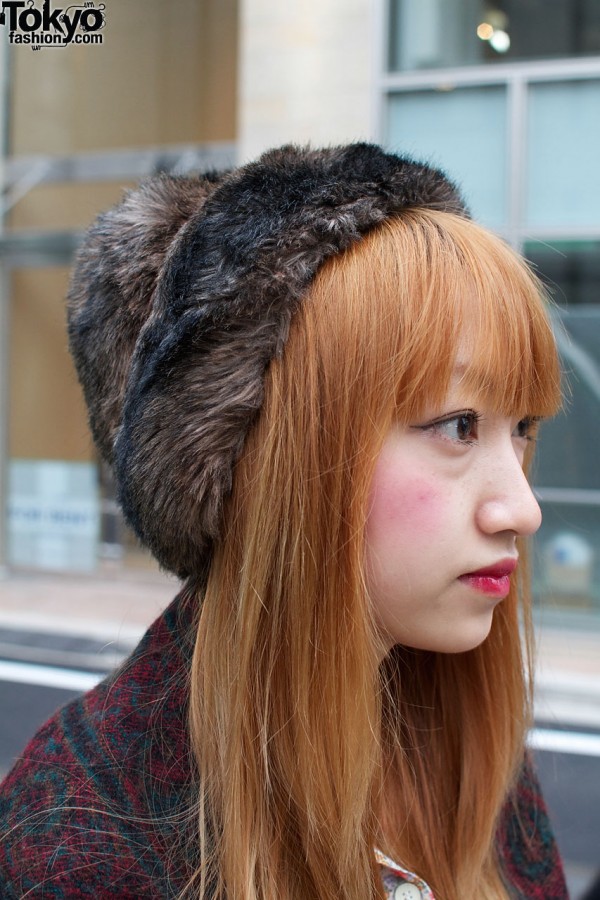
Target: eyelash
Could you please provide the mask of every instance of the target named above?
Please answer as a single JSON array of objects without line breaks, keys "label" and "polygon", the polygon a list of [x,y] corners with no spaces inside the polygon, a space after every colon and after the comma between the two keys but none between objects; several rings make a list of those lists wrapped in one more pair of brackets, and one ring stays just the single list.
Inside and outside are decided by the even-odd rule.
[{"label": "eyelash", "polygon": [[[417,427],[421,430],[431,432],[460,445],[470,446],[476,443],[478,438],[478,425],[483,417],[474,410],[466,410]],[[513,437],[531,442],[536,441],[537,428],[540,421],[538,417],[523,417],[518,423],[513,432]],[[454,423],[459,427],[459,423],[467,424],[468,438],[466,434],[452,436],[446,428]]]},{"label": "eyelash", "polygon": [[[521,438],[534,443],[537,439],[537,433],[540,421],[541,421],[540,417],[534,416],[528,416],[519,421],[513,433],[515,437]],[[517,433],[522,426],[525,432],[526,433]]]},{"label": "eyelash", "polygon": [[[477,427],[481,419],[481,415],[473,410],[466,410],[434,421],[419,427],[424,431],[428,431],[438,435],[455,443],[469,446],[475,443],[477,439]],[[446,428],[454,423],[458,426],[459,422],[468,423],[468,431],[471,437],[467,438],[458,434],[453,437]]]}]

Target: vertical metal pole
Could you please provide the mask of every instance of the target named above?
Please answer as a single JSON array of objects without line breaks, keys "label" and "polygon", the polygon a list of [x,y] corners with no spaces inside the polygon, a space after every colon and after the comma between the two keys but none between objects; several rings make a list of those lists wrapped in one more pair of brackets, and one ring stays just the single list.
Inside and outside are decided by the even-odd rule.
[{"label": "vertical metal pole", "polygon": [[8,472],[9,438],[8,432],[9,424],[9,368],[10,298],[8,290],[8,278],[4,261],[0,258],[0,580],[7,574],[8,534]]},{"label": "vertical metal pole", "polygon": [[[9,279],[5,260],[0,252],[0,579],[7,574],[8,489],[9,422],[10,322],[10,304]],[[5,187],[5,163],[8,147],[8,69],[9,59],[5,28],[0,35],[0,186]],[[4,212],[0,209],[0,247],[3,243],[4,225]]]},{"label": "vertical metal pole", "polygon": [[372,6],[373,26],[373,39],[374,51],[372,65],[372,99],[370,129],[370,139],[381,142],[387,139],[384,130],[385,114],[389,100],[388,92],[384,89],[383,84],[388,67],[388,54],[387,50],[390,38],[389,28],[390,18],[390,0],[376,0]]},{"label": "vertical metal pole", "polygon": [[527,200],[526,194],[527,186],[526,170],[527,166],[527,144],[528,140],[527,117],[528,84],[523,75],[517,73],[509,81],[507,86],[508,96],[508,188],[508,240],[518,251],[522,251],[524,222]]}]

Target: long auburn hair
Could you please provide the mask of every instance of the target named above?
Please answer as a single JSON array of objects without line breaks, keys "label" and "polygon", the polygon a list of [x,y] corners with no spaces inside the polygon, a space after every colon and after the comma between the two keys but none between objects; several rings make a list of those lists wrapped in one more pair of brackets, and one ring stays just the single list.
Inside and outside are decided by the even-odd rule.
[{"label": "long auburn hair", "polygon": [[494,840],[500,814],[518,775],[530,713],[530,690],[519,632],[519,604],[524,612],[526,646],[530,646],[529,600],[525,572],[495,612],[490,635],[480,647],[462,654],[441,654],[396,646],[384,660],[368,597],[364,567],[364,532],[373,468],[390,423],[414,421],[427,408],[441,404],[448,389],[458,337],[468,323],[469,347],[468,390],[503,414],[547,416],[559,403],[559,373],[555,346],[540,285],[520,257],[496,237],[465,218],[443,212],[415,210],[383,224],[343,254],[328,261],[317,274],[292,325],[284,353],[268,367],[263,408],[237,464],[222,537],[216,547],[206,588],[201,594],[188,721],[200,778],[200,867],[189,887],[191,895],[246,900],[359,900],[384,896],[374,845],[427,880],[439,900],[507,897]]}]

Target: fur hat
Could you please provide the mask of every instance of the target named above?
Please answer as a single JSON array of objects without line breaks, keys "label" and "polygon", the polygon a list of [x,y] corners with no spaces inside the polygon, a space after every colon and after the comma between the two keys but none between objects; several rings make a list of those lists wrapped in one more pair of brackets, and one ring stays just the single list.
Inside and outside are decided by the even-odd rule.
[{"label": "fur hat", "polygon": [[182,576],[206,576],[213,542],[219,535],[223,501],[231,487],[233,468],[262,403],[264,375],[271,359],[282,352],[292,317],[314,275],[326,259],[345,250],[375,226],[409,208],[424,207],[467,214],[457,190],[441,172],[364,143],[320,150],[288,146],[264,154],[258,161],[223,174],[190,179],[161,176],[148,180],[93,224],[76,259],[68,301],[68,321],[70,345],[88,405],[92,432],[102,456],[113,465],[125,518],[163,566]]}]

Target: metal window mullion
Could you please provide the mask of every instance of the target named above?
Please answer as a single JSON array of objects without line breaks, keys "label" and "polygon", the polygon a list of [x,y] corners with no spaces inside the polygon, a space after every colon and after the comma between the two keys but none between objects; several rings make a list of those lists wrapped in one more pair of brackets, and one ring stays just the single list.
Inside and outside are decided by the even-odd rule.
[{"label": "metal window mullion", "polygon": [[386,120],[386,112],[388,100],[388,95],[385,90],[384,85],[387,70],[388,58],[390,15],[390,6],[391,0],[374,0],[374,31],[375,49],[373,63],[373,80],[371,133],[375,141],[384,142],[387,138],[387,134],[384,134],[384,124]]},{"label": "metal window mullion", "polygon": [[535,487],[534,492],[538,500],[541,502],[582,506],[591,506],[600,508],[600,490],[595,489],[575,488],[545,487]]},{"label": "metal window mullion", "polygon": [[508,128],[507,155],[508,177],[507,182],[509,186],[508,197],[508,240],[516,250],[522,251],[526,209],[526,194],[528,147],[528,83],[522,75],[516,73],[507,84],[508,98]]},{"label": "metal window mullion", "polygon": [[15,203],[32,187],[44,183],[98,182],[130,180],[136,181],[145,176],[167,171],[173,174],[184,174],[191,171],[229,168],[235,164],[236,146],[234,142],[216,142],[196,145],[170,145],[128,150],[115,150],[79,153],[58,157],[39,155],[14,156],[6,159],[6,184],[15,194]]},{"label": "metal window mullion", "polygon": [[534,241],[593,241],[600,241],[600,230],[598,226],[590,226],[582,227],[569,225],[562,227],[557,226],[543,227],[523,227],[522,236],[523,242]]},{"label": "metal window mullion", "polygon": [[600,78],[600,56],[579,60],[565,59],[537,62],[520,62],[491,65],[469,65],[446,68],[392,72],[386,72],[382,77],[382,89],[388,91],[396,91],[422,89],[439,89],[439,87],[502,84],[511,79],[518,78],[530,82],[581,80]]}]

